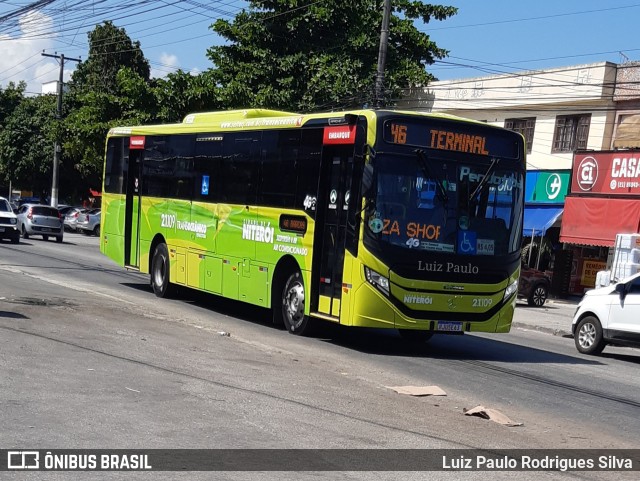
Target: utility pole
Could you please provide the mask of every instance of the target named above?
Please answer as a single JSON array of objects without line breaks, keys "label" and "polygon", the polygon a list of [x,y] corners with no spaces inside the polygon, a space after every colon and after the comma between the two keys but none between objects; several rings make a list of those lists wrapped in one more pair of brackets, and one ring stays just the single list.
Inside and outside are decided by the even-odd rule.
[{"label": "utility pole", "polygon": [[376,108],[381,108],[383,105],[384,75],[389,34],[389,26],[391,10],[391,0],[384,0],[383,7],[383,15],[380,39],[377,72],[375,84],[375,104]]},{"label": "utility pole", "polygon": [[[47,54],[42,51],[42,56],[58,59],[60,64],[59,79],[57,86],[57,111],[56,116],[57,120],[62,120],[62,109],[63,83],[64,64],[65,60],[80,62],[82,60],[63,56],[65,54]],[[51,201],[51,206],[57,207],[58,203],[58,170],[61,157],[61,145],[57,138],[54,147],[53,169],[52,176]]]}]

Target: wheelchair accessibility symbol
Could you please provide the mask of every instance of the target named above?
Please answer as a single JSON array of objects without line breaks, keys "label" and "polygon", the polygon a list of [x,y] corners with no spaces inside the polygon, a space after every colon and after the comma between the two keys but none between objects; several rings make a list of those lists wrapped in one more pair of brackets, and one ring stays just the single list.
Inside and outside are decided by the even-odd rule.
[{"label": "wheelchair accessibility symbol", "polygon": [[476,232],[470,231],[458,231],[458,248],[457,250],[459,254],[475,255],[477,250],[477,236]]}]

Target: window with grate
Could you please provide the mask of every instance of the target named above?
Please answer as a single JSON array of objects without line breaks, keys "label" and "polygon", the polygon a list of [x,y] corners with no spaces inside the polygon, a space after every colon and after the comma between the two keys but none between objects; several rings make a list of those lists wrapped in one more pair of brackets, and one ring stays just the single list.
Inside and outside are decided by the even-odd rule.
[{"label": "window with grate", "polygon": [[556,124],[552,152],[572,152],[579,149],[587,149],[587,144],[590,124],[591,114],[583,115],[561,116],[556,117]]},{"label": "window with grate", "polygon": [[505,120],[505,128],[519,133],[524,136],[526,143],[527,148],[527,152],[529,155],[532,151],[532,147],[536,121],[535,116],[531,118],[513,118]]}]

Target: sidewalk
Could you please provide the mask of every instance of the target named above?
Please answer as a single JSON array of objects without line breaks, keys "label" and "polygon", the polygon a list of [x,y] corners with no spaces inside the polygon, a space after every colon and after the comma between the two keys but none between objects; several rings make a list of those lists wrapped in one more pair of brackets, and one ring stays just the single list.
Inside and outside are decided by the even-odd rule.
[{"label": "sidewalk", "polygon": [[540,308],[536,308],[528,306],[525,300],[518,299],[516,307],[512,327],[522,329],[535,330],[559,336],[571,336],[571,325],[573,316],[581,297],[574,296],[567,299],[548,299],[544,306]]}]

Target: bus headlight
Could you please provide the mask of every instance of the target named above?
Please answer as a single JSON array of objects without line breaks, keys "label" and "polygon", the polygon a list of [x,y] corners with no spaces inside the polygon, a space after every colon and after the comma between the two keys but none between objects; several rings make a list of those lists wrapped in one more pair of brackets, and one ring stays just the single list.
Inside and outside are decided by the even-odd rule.
[{"label": "bus headlight", "polygon": [[518,287],[518,280],[516,280],[513,282],[506,288],[503,300],[505,300],[509,298],[517,291]]},{"label": "bus headlight", "polygon": [[365,266],[364,268],[366,280],[369,282],[386,295],[389,296],[389,279]]}]

